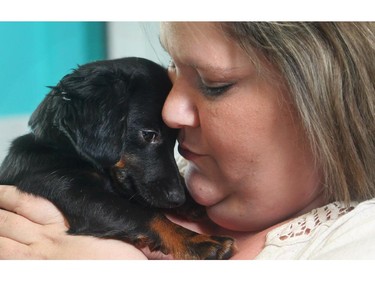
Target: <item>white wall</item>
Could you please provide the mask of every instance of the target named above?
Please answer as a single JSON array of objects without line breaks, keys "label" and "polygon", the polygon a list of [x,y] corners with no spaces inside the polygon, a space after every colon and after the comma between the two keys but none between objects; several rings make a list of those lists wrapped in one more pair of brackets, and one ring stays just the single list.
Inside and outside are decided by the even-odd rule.
[{"label": "white wall", "polygon": [[29,117],[28,115],[19,115],[15,116],[5,117],[0,118],[0,164],[6,155],[11,142],[15,138],[24,134],[28,132],[29,130],[27,125]]},{"label": "white wall", "polygon": [[159,22],[110,22],[107,29],[108,35],[108,54],[109,58],[117,58],[129,56],[137,56],[147,58],[165,66],[167,66],[169,61],[169,57],[165,51],[164,51],[159,42]]}]

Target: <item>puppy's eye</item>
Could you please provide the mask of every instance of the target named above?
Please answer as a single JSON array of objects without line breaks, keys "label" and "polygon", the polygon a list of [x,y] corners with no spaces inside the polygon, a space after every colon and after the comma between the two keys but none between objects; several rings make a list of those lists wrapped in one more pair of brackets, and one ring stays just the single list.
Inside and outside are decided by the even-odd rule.
[{"label": "puppy's eye", "polygon": [[158,142],[160,138],[159,137],[159,133],[155,131],[151,130],[142,130],[141,133],[142,138],[148,143],[154,143]]}]

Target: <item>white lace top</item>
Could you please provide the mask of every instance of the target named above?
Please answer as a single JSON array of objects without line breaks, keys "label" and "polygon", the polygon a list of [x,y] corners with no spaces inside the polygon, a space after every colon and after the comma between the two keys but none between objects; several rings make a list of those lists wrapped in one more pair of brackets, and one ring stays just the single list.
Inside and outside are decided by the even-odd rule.
[{"label": "white lace top", "polygon": [[257,257],[257,259],[375,259],[375,198],[358,204],[353,202],[350,206],[346,207],[342,204],[335,202],[314,210],[295,219],[269,232],[266,238],[265,247]]},{"label": "white lace top", "polygon": [[283,241],[286,245],[292,241],[300,241],[308,239],[314,234],[321,225],[327,226],[336,220],[343,215],[354,209],[355,203],[351,204],[351,206],[347,207],[342,206],[339,202],[334,202],[323,207],[315,209],[310,212],[277,229],[279,230],[275,232],[271,231],[267,237],[269,244],[271,240],[278,240],[282,245]]},{"label": "white lace top", "polygon": [[[264,248],[255,259],[375,259],[375,198],[361,203],[352,202],[348,207],[338,201],[316,209],[272,230],[267,234]],[[182,157],[178,157],[177,162],[181,172],[183,174],[187,163]]]}]

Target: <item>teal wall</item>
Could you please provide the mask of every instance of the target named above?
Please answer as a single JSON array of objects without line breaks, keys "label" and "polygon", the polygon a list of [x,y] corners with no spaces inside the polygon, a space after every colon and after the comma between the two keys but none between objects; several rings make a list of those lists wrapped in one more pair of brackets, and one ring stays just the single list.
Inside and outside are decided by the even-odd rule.
[{"label": "teal wall", "polygon": [[30,114],[49,91],[47,86],[54,86],[62,77],[80,64],[95,60],[106,58],[106,28],[105,23],[99,22],[0,22],[0,117],[23,114]]}]

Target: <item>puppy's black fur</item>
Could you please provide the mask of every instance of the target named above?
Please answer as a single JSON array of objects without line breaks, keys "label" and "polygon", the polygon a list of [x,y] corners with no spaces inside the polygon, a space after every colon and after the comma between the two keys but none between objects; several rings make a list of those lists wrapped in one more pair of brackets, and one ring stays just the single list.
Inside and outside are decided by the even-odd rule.
[{"label": "puppy's black fur", "polygon": [[15,185],[22,191],[46,198],[51,201],[63,212],[69,223],[69,233],[76,234],[118,239],[131,243],[140,248],[147,246],[152,250],[160,250],[165,253],[170,253],[177,259],[188,259],[227,258],[233,253],[233,242],[232,238],[206,236],[189,231],[167,220],[160,208],[170,208],[180,206],[185,202],[187,193],[175,162],[173,152],[177,131],[169,128],[163,122],[161,116],[162,106],[172,86],[165,69],[150,61],[139,58],[125,58],[116,60],[101,61],[87,64],[80,67],[64,77],[50,92],[32,115],[29,122],[31,133],[15,139],[0,169],[0,184]]}]

